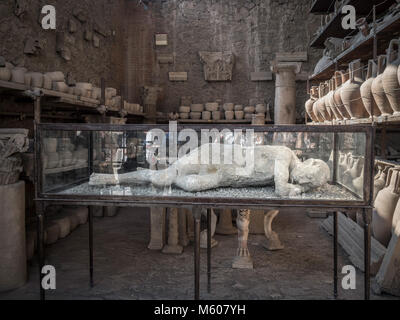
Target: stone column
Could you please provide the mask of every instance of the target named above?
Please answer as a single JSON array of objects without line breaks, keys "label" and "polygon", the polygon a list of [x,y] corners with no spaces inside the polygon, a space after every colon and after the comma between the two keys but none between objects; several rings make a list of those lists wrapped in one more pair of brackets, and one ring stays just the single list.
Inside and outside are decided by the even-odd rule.
[{"label": "stone column", "polygon": [[176,208],[173,208],[169,209],[169,223],[168,242],[163,249],[162,252],[166,254],[181,254],[183,251],[183,247],[179,244],[178,223],[178,209]]},{"label": "stone column", "polygon": [[231,209],[225,209],[220,211],[218,224],[216,228],[216,233],[222,235],[230,235],[235,234],[237,233],[237,229],[233,226],[232,221],[232,213]]},{"label": "stone column", "polygon": [[251,210],[239,210],[237,219],[238,235],[238,248],[236,254],[233,261],[232,268],[237,269],[253,269],[253,262],[248,249],[248,239],[250,219]]},{"label": "stone column", "polygon": [[166,215],[165,212],[165,208],[151,208],[150,210],[151,228],[151,237],[149,245],[148,244],[148,249],[153,250],[162,250],[164,246],[165,242],[165,219]]},{"label": "stone column", "polygon": [[25,226],[25,183],[21,181],[14,184],[0,186],[0,292],[6,291],[18,288],[24,285],[27,279],[27,266]]},{"label": "stone column", "polygon": [[276,75],[275,105],[275,125],[296,124],[296,76],[301,70],[302,63],[298,62],[281,62],[273,61],[271,69]]}]

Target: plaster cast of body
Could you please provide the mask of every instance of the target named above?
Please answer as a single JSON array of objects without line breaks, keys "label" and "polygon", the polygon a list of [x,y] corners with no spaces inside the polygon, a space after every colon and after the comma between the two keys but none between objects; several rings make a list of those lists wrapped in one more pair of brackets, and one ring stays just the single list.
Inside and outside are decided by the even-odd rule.
[{"label": "plaster cast of body", "polygon": [[[205,144],[175,161],[168,169],[158,171],[145,169],[118,175],[106,174],[92,174],[89,185],[112,185],[125,184],[129,185],[148,184],[161,188],[168,187],[174,185],[188,192],[196,192],[214,189],[221,187],[232,187],[236,188],[275,185],[275,191],[278,196],[297,196],[314,188],[318,188],[328,182],[330,174],[329,167],[323,160],[309,159],[304,162],[300,161],[291,149],[283,146],[263,146],[245,147],[235,144],[231,145],[221,144]],[[220,164],[213,164],[210,158],[207,164],[201,164],[201,155],[212,155],[218,148],[220,152]],[[246,163],[246,159],[252,159],[250,164]],[[239,154],[243,157],[233,157]]]}]

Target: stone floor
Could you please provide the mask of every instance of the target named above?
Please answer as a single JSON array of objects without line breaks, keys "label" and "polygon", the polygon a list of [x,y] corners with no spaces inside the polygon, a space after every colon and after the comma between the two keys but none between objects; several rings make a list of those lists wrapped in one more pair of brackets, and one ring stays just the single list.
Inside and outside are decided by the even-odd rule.
[{"label": "stone floor", "polygon": [[[95,222],[95,288],[89,288],[88,257],[88,225],[81,226],[68,237],[47,249],[47,263],[55,266],[57,271],[57,289],[47,294],[48,299],[191,299],[193,295],[193,245],[188,246],[182,255],[172,256],[150,251],[146,248],[149,241],[149,216],[146,209],[122,209],[115,218],[98,218]],[[260,246],[263,236],[250,236],[249,243],[255,266],[254,270],[232,270],[231,264],[237,243],[236,236],[215,236],[220,243],[213,251],[212,293],[208,294],[206,290],[206,251],[202,249],[201,264],[201,299],[260,299],[264,300],[279,299],[332,299],[333,284],[332,277],[332,238],[319,227],[321,219],[310,219],[305,213],[295,210],[282,212],[273,224],[286,248],[277,252],[268,252]],[[38,299],[37,263],[33,262],[29,269],[29,282],[22,288],[6,293],[0,294],[0,299]],[[363,273],[357,273],[357,289],[353,291],[340,290],[340,299],[363,299]],[[340,248],[340,266],[351,264],[344,253]],[[373,296],[372,299],[396,299],[390,296]]]}]

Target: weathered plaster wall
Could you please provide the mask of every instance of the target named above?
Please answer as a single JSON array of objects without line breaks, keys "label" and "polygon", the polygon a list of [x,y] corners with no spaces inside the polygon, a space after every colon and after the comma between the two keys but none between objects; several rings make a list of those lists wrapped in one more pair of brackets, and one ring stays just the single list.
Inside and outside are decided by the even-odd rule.
[{"label": "weathered plaster wall", "polygon": [[[98,84],[101,77],[105,77],[108,85],[119,87],[123,81],[123,41],[121,17],[123,13],[122,0],[45,0],[2,0],[0,4],[0,54],[16,65],[24,66],[31,70],[40,72],[55,71],[71,72],[73,78],[80,82],[92,82]],[[48,4],[56,6],[57,30],[43,30],[39,23],[41,8]],[[56,31],[66,31],[68,38],[67,44],[72,56],[71,61],[64,61],[56,51]],[[29,56],[24,53],[24,42],[30,37],[38,37],[43,48],[39,56]],[[93,30],[96,24],[107,33],[107,37],[95,32],[100,39],[100,48],[95,48],[93,43],[84,39],[84,29]],[[14,13],[16,2],[22,7],[26,6],[26,12],[18,18]],[[76,33],[68,33],[68,23],[71,18],[78,28]],[[81,23],[73,14],[75,10],[81,11],[86,21]]]},{"label": "weathered plaster wall", "polygon": [[[309,0],[296,1],[290,0],[171,0],[165,1],[153,0],[146,11],[134,1],[128,2],[130,25],[127,29],[128,42],[134,40],[137,50],[133,56],[129,56],[128,78],[132,80],[129,84],[131,97],[136,100],[140,98],[137,85],[161,85],[164,89],[164,98],[160,107],[160,111],[175,111],[179,105],[181,96],[192,96],[195,101],[200,103],[221,99],[225,102],[234,102],[240,104],[246,104],[259,102],[274,103],[274,81],[264,82],[250,82],[250,73],[256,71],[269,71],[271,62],[279,51],[309,51],[309,55],[309,62],[304,64],[303,70],[313,69],[320,53],[308,50],[308,43],[318,21],[315,17],[308,15]],[[209,83],[204,80],[203,68],[198,55],[198,51],[232,51],[236,58],[232,82]],[[302,111],[306,98],[306,84],[298,82],[298,121],[303,119]],[[176,63],[168,65],[160,65],[156,63],[156,53],[174,53]],[[188,71],[188,82],[170,82],[167,74],[171,71]],[[154,33],[168,33],[168,47],[154,47]],[[143,30],[138,33],[135,24],[142,26]],[[147,50],[140,50],[145,46]]]}]

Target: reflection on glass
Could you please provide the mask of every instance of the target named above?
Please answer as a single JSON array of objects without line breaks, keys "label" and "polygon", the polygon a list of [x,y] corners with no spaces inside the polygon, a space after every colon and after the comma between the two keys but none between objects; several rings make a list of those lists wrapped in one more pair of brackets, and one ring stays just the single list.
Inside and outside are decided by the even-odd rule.
[{"label": "reflection on glass", "polygon": [[364,193],[364,165],[366,138],[365,133],[337,133],[325,132],[277,132],[215,131],[208,135],[204,132],[187,131],[176,134],[164,133],[160,131],[47,131],[43,134],[42,171],[44,192],[51,194],[109,196],[218,198],[253,199],[338,200],[362,200]]}]

